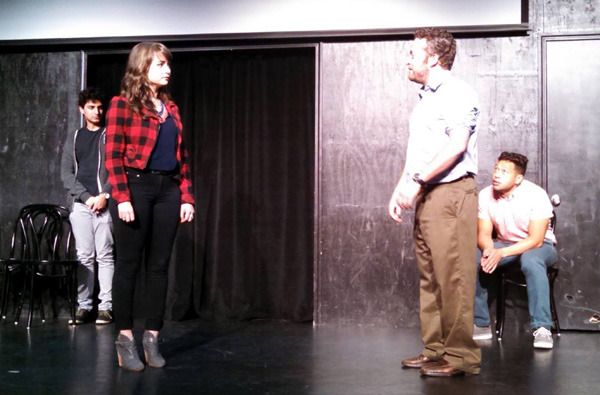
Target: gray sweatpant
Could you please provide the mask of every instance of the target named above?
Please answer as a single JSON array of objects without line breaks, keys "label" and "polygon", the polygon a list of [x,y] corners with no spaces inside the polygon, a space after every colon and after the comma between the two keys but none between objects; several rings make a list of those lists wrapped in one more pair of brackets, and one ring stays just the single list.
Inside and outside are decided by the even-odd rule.
[{"label": "gray sweatpant", "polygon": [[76,244],[77,256],[80,263],[78,270],[78,303],[80,309],[91,310],[93,306],[93,295],[95,278],[94,267],[96,261],[98,265],[99,301],[98,310],[112,310],[112,281],[114,270],[114,263],[112,221],[110,214],[107,209],[97,215],[84,204],[75,202],[70,215],[70,219]]}]

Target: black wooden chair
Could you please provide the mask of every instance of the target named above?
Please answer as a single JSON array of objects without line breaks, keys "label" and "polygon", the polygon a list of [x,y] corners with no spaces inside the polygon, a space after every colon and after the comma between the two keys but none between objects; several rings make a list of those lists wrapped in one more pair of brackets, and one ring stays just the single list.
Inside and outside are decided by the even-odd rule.
[{"label": "black wooden chair", "polygon": [[[56,294],[60,291],[66,292],[72,323],[75,318],[77,281],[76,276],[77,262],[75,258],[73,237],[68,217],[69,211],[61,206],[49,204],[36,204],[23,207],[20,212],[18,222],[18,231],[25,244],[14,250],[25,250],[20,261],[12,260],[13,266],[20,266],[19,270],[22,274],[23,280],[16,284],[10,280],[2,295],[10,294],[9,287],[16,288],[13,293],[18,296],[14,323],[18,325],[25,300],[28,295],[29,313],[27,323],[27,328],[31,327],[36,301],[39,308],[41,321],[45,323],[45,317],[43,297],[44,285],[50,285],[49,290],[52,297],[52,303],[54,318],[58,315],[56,307]],[[7,304],[4,299],[3,307]]]},{"label": "black wooden chair", "polygon": [[[508,289],[510,285],[526,288],[526,282],[524,277],[517,262],[498,269],[499,275],[498,294],[496,302],[496,333],[499,340],[503,337],[504,324],[505,318],[506,300],[508,293]],[[554,284],[559,272],[558,268],[554,266],[547,267],[547,273],[549,284],[551,315],[555,332],[560,336],[560,327],[554,295]]]},{"label": "black wooden chair", "polygon": [[[498,293],[496,301],[496,326],[495,328],[498,340],[501,340],[503,335],[506,306],[506,301],[509,286],[515,286],[523,288],[527,286],[525,278],[520,269],[519,261],[498,268]],[[547,268],[547,275],[549,283],[550,303],[551,315],[555,332],[560,336],[560,325],[554,295],[554,283],[559,273],[559,269],[556,262],[554,265]],[[560,203],[560,199],[557,195],[553,195],[551,202],[556,209]],[[552,230],[556,230],[556,210],[554,210],[551,220],[551,225]]]},{"label": "black wooden chair", "polygon": [[[22,282],[24,274],[24,264],[30,260],[30,243],[26,226],[28,222],[27,216],[29,215],[28,206],[21,208],[14,223],[9,252],[7,258],[0,258],[0,268],[3,273],[3,280],[2,293],[0,303],[0,316],[3,321],[7,318],[7,309],[12,290],[15,294],[17,289],[21,290],[25,287],[14,287],[13,282],[18,281]],[[13,301],[16,301],[17,296],[13,295]]]}]

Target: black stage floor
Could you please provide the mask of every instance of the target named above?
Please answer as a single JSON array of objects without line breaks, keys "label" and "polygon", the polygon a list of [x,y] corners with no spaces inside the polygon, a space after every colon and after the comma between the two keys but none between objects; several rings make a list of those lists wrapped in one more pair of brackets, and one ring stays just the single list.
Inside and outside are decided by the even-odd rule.
[{"label": "black stage floor", "polygon": [[116,367],[113,326],[99,327],[90,324],[72,328],[61,320],[37,325],[29,330],[9,323],[0,324],[0,395],[37,394],[141,394],[148,395],[187,394],[317,394],[322,395],[451,394],[545,394],[600,394],[600,372],[599,365],[600,337],[598,333],[564,332],[551,351],[533,351],[530,334],[507,331],[501,343],[495,340],[484,343],[482,373],[478,376],[451,378],[421,378],[417,370],[400,368],[400,360],[421,351],[418,329],[319,326],[275,321],[258,321],[224,324],[207,323],[198,320],[167,323],[162,333],[163,341],[161,348],[169,366],[162,369],[147,368],[143,373],[126,372]]}]

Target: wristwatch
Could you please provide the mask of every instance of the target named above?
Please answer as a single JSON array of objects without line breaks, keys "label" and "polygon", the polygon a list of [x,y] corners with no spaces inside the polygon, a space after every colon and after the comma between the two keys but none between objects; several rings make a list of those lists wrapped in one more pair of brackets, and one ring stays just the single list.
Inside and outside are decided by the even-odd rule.
[{"label": "wristwatch", "polygon": [[420,173],[414,173],[412,179],[413,181],[422,186],[426,186],[428,184],[420,177]]},{"label": "wristwatch", "polygon": [[102,193],[102,194],[106,200],[110,199],[110,194],[106,192]]}]

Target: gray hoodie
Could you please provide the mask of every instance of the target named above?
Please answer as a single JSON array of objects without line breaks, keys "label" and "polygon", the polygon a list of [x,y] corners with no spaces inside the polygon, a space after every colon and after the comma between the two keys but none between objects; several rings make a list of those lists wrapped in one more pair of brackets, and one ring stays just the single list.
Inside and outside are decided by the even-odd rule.
[{"label": "gray hoodie", "polygon": [[[70,196],[72,197],[72,201],[79,200],[83,203],[92,196],[80,182],[76,178],[78,169],[78,165],[75,158],[75,142],[78,132],[82,129],[78,129],[68,134],[63,147],[63,151],[61,159],[61,179]],[[101,134],[98,145],[98,153],[99,157],[97,175],[98,189],[100,193],[110,193],[110,185],[108,182],[108,173],[105,167],[105,152],[106,130],[107,129],[103,128],[97,132]]]}]

